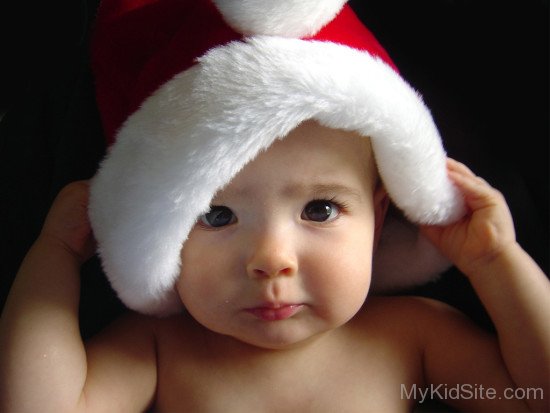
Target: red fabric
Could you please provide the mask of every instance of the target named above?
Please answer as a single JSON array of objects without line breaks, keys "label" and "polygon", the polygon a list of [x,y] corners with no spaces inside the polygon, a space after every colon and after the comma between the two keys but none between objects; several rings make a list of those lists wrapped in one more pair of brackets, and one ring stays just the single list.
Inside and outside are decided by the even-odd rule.
[{"label": "red fabric", "polygon": [[[224,22],[219,12],[210,0],[103,0],[98,12],[92,43],[92,63],[96,85],[96,96],[108,145],[113,143],[116,133],[128,116],[138,109],[141,103],[159,87],[174,76],[192,66],[197,58],[213,47],[243,38]],[[387,53],[357,17],[349,6],[345,5],[337,17],[309,40],[330,41],[366,51],[382,59],[397,70]]]},{"label": "red fabric", "polygon": [[96,85],[96,97],[100,110],[103,126],[108,144],[113,143],[116,132],[128,116],[139,108],[140,104],[160,86],[175,75],[185,70],[194,64],[194,60],[211,48],[242,37],[226,25],[215,6],[208,0],[103,0],[99,9],[92,41],[92,63]]},{"label": "red fabric", "polygon": [[388,54],[370,31],[366,28],[353,11],[350,6],[346,4],[338,15],[315,35],[309,38],[310,40],[327,41],[337,43],[368,52],[372,55],[380,58],[388,64],[397,72],[399,71]]}]

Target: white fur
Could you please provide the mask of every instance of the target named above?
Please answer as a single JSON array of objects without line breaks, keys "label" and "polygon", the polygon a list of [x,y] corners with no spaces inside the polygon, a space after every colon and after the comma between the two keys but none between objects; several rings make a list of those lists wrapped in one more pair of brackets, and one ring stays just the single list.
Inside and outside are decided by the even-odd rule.
[{"label": "white fur", "polygon": [[381,176],[393,200],[413,222],[444,223],[457,219],[463,212],[462,199],[446,177],[445,153],[431,116],[419,96],[388,65],[366,53],[331,43],[272,37],[258,37],[214,48],[199,60],[199,64],[164,84],[123,126],[111,151],[93,181],[90,208],[90,214],[105,270],[119,296],[129,307],[142,312],[162,315],[176,311],[181,307],[173,287],[180,270],[180,250],[197,217],[206,211],[215,192],[227,184],[239,170],[276,139],[282,138],[303,121],[312,118],[329,127],[356,131],[371,138]]},{"label": "white fur", "polygon": [[229,25],[238,32],[247,35],[270,35],[299,38],[314,35],[337,15],[347,0],[213,0]]}]

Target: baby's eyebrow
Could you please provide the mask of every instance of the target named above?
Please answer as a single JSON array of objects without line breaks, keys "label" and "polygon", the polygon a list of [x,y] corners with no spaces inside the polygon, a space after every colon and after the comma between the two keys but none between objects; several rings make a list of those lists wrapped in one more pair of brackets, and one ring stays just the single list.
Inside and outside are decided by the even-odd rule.
[{"label": "baby's eyebrow", "polygon": [[[327,183],[301,182],[291,182],[286,184],[282,184],[279,188],[273,190],[277,191],[277,196],[285,197],[289,199],[307,196],[308,197],[317,198],[332,197],[336,196],[349,197],[353,198],[358,201],[362,201],[362,191],[342,183],[332,182]],[[225,189],[224,193],[218,201],[212,201],[216,204],[225,202],[226,199],[235,197],[242,199],[253,200],[258,198],[258,196],[266,196],[265,190],[270,192],[271,188],[261,188],[259,193],[253,187],[241,187],[237,188],[231,187]]]},{"label": "baby's eyebrow", "polygon": [[315,197],[319,197],[337,195],[356,198],[359,201],[362,197],[360,191],[344,184],[338,183],[318,183],[308,184],[294,183],[284,187],[283,194],[287,196],[293,196],[306,194]]}]

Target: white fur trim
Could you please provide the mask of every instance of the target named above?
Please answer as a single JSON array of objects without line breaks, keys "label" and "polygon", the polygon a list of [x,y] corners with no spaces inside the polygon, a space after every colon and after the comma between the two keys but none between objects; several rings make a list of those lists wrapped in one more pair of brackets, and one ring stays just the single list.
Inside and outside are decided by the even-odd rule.
[{"label": "white fur trim", "polygon": [[112,149],[93,181],[90,205],[90,215],[106,272],[119,296],[129,307],[142,312],[161,315],[176,311],[180,305],[173,287],[180,270],[180,250],[197,217],[208,210],[210,201],[216,191],[228,183],[239,170],[276,139],[284,137],[304,120],[313,119],[328,127],[355,131],[371,138],[380,173],[391,197],[412,221],[428,223],[445,223],[459,218],[463,212],[462,200],[446,176],[445,153],[431,115],[418,95],[384,62],[366,53],[332,43],[270,37],[256,37],[243,42],[235,42],[213,49],[200,59],[198,65],[178,75],[158,89],[123,126]]},{"label": "white fur trim", "polygon": [[337,15],[347,0],[213,0],[229,25],[238,32],[247,35],[269,35],[299,38],[314,35]]}]

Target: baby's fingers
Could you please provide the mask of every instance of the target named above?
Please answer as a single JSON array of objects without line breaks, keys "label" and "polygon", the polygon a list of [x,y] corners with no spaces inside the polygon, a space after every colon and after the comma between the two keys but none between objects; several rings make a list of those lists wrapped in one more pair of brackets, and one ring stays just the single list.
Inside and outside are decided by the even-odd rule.
[{"label": "baby's fingers", "polygon": [[464,164],[458,161],[451,158],[447,158],[447,170],[450,172],[456,172],[465,175],[475,176],[475,174]]},{"label": "baby's fingers", "polygon": [[46,218],[41,234],[42,239],[53,241],[84,261],[92,256],[95,248],[87,211],[89,191],[89,185],[87,181],[78,181],[70,184],[63,188],[55,199],[51,208]]},{"label": "baby's fingers", "polygon": [[459,189],[463,195],[466,203],[469,208],[474,211],[488,207],[505,206],[505,201],[501,193],[490,185],[487,181],[480,177],[475,175],[467,166],[455,160],[449,159],[447,164],[449,177]]}]

